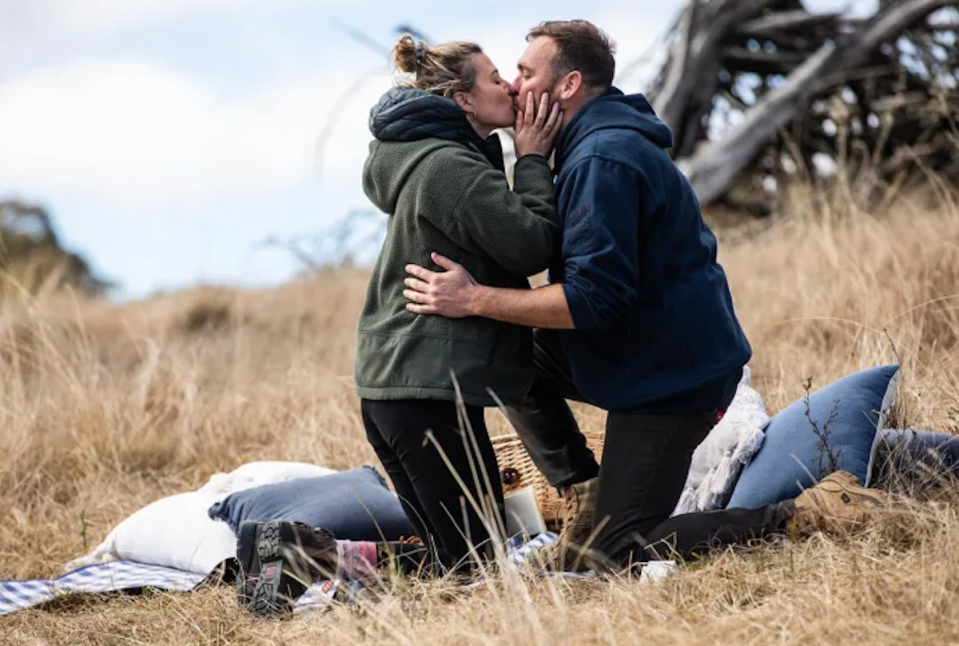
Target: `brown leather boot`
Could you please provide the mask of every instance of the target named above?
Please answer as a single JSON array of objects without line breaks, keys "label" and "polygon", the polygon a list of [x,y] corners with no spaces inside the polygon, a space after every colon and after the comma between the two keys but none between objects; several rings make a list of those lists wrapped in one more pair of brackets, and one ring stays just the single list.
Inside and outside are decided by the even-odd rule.
[{"label": "brown leather boot", "polygon": [[837,535],[846,535],[861,527],[883,509],[889,506],[891,500],[888,495],[878,490],[862,487],[855,475],[845,471],[836,471],[799,495],[795,501],[795,509],[788,526],[801,533],[820,531]]},{"label": "brown leather boot", "polygon": [[584,545],[590,537],[593,527],[598,487],[598,477],[566,487],[562,493],[564,516],[562,528],[558,541],[560,545],[567,544]]},{"label": "brown leather boot", "polygon": [[563,504],[561,531],[557,543],[537,550],[536,556],[541,566],[552,571],[581,571],[591,566],[591,561],[583,548],[591,538],[598,487],[598,477],[566,487],[561,493]]}]

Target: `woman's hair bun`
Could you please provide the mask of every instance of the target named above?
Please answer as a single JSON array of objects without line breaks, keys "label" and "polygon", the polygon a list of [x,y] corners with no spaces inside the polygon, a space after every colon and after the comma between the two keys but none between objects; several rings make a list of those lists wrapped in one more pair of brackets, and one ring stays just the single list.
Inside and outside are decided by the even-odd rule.
[{"label": "woman's hair bun", "polygon": [[474,43],[464,42],[440,43],[433,47],[406,34],[397,43],[393,51],[393,55],[397,69],[403,72],[413,74],[412,78],[397,79],[397,86],[418,89],[448,98],[461,91],[468,92],[473,89],[476,79],[476,67],[474,63],[474,56],[482,53],[482,49]]},{"label": "woman's hair bun", "polygon": [[[408,73],[416,73],[418,69],[417,52],[418,45],[410,35],[404,35],[398,42],[394,49],[394,55],[396,66],[400,71]],[[426,51],[426,44],[420,46]]]}]

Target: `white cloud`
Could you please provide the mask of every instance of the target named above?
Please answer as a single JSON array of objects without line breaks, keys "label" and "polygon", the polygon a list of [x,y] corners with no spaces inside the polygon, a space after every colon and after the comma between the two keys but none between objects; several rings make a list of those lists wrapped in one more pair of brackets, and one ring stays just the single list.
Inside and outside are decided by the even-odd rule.
[{"label": "white cloud", "polygon": [[[224,83],[217,71],[139,52],[133,47],[94,49],[75,47],[62,56],[32,58],[0,82],[0,188],[50,203],[69,237],[110,275],[123,280],[136,295],[158,284],[186,284],[199,275],[236,280],[281,279],[289,266],[252,267],[249,248],[271,233],[285,234],[322,228],[324,222],[366,202],[360,187],[360,172],[367,153],[369,109],[392,80],[385,64],[359,86],[356,80],[372,70],[373,57],[345,55],[330,59],[316,49],[304,63],[287,51],[276,53],[282,22],[265,31],[264,41],[240,39],[246,49],[262,51],[270,72],[239,84]],[[112,31],[128,34],[133,27],[148,22],[152,30],[191,11],[263,7],[253,0],[93,0],[80,12],[72,0],[20,3],[19,23],[4,22],[7,0],[0,0],[0,60],[11,45],[3,37],[17,30],[36,49],[57,43],[56,33],[97,42]],[[665,24],[672,10],[666,8],[625,15],[613,10],[583,12],[618,40],[621,64],[644,52]],[[517,18],[489,27],[460,27],[465,32],[443,33],[443,37],[476,39],[509,77],[524,46],[523,37],[530,24]],[[316,166],[316,141],[334,109],[339,110],[324,149],[321,177]],[[165,248],[178,248],[184,259],[171,267]],[[44,8],[51,12],[39,23]],[[276,0],[289,4],[306,0]]]},{"label": "white cloud", "polygon": [[3,11],[10,26],[20,29],[47,30],[63,33],[105,33],[142,23],[176,17],[186,13],[250,3],[244,0],[139,0],[132,2],[125,0],[86,0],[79,2],[68,0],[33,0],[8,7]]},{"label": "white cloud", "polygon": [[[332,72],[297,72],[280,77],[239,97],[218,92],[211,83],[157,63],[141,60],[87,59],[35,72],[0,87],[0,171],[8,183],[43,194],[51,190],[70,190],[122,208],[135,208],[143,202],[196,203],[230,190],[265,194],[318,176],[334,182],[358,178],[366,153],[368,109],[392,81],[385,65],[374,74],[366,61],[334,65]],[[524,46],[525,25],[475,37],[509,77]],[[618,32],[631,34],[620,42],[620,61],[637,56],[655,36],[655,26],[645,34],[620,24]],[[336,119],[324,144],[321,168],[315,168],[317,139],[332,116]]]},{"label": "white cloud", "polygon": [[147,178],[165,176],[172,170],[188,178],[192,175],[186,167],[195,162],[195,155],[186,153],[205,148],[207,135],[203,128],[213,100],[202,86],[157,66],[144,63],[87,61],[39,72],[0,88],[0,166],[13,183],[30,185],[39,180],[61,187],[82,188],[108,182],[112,190],[138,190]]},{"label": "white cloud", "polygon": [[[316,71],[297,69],[235,95],[218,90],[214,79],[197,76],[145,58],[87,58],[32,71],[0,86],[0,173],[8,184],[43,196],[52,190],[68,190],[107,205],[133,209],[144,202],[203,202],[227,191],[263,193],[321,176],[333,182],[357,179],[366,153],[368,110],[391,81],[384,64],[381,73],[370,74],[370,59],[346,57]],[[69,0],[39,0],[11,9],[23,33],[40,29],[76,32],[101,32],[123,29],[140,22],[169,19],[191,11],[226,9],[235,10],[263,4],[250,0],[90,0],[80,3]],[[586,12],[618,41],[621,66],[646,51],[673,10],[664,8],[626,17],[619,11]],[[522,37],[531,25],[506,22],[485,33],[447,35],[478,40],[509,78],[525,45]],[[316,140],[332,115],[336,119],[324,144],[321,168],[316,168]],[[365,74],[370,78],[358,86],[356,80]],[[288,4],[304,0],[282,0]]]},{"label": "white cloud", "polygon": [[[340,69],[336,76],[295,75],[278,79],[242,98],[219,95],[212,87],[182,73],[150,62],[88,60],[39,72],[0,87],[0,172],[8,183],[37,191],[53,189],[81,192],[104,203],[130,208],[143,201],[199,201],[227,190],[268,192],[311,177],[316,137],[333,102],[353,80],[350,69]],[[336,177],[355,171],[365,155],[366,110],[389,79],[383,73],[347,104],[349,113],[329,141],[327,172]]]},{"label": "white cloud", "polygon": [[[157,26],[163,22],[202,12],[226,10],[233,12],[264,6],[262,0],[34,0],[27,2],[6,0],[0,10],[0,42],[16,38],[52,36],[102,35],[146,24]],[[273,7],[296,4],[303,4],[308,0],[270,0]],[[334,6],[329,0],[319,0],[319,6]]]},{"label": "white cloud", "polygon": [[0,73],[20,68],[38,60],[69,52],[78,46],[98,43],[115,34],[130,33],[142,28],[158,30],[179,20],[206,13],[217,13],[234,16],[247,12],[262,11],[266,6],[275,11],[289,6],[308,5],[314,8],[335,7],[333,0],[269,0],[269,5],[263,0],[0,0]]}]

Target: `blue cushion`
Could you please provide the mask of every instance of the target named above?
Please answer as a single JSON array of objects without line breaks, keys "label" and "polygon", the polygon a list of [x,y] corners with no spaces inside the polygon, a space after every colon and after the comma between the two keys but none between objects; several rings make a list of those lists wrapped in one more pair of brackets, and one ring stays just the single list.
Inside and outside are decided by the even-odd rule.
[{"label": "blue cushion", "polygon": [[234,493],[209,509],[210,518],[226,521],[236,531],[243,521],[297,520],[330,530],[338,539],[361,541],[392,540],[413,535],[413,530],[396,496],[390,491],[381,475],[371,465],[325,476],[289,480],[285,482],[261,486]]},{"label": "blue cushion", "polygon": [[879,435],[875,470],[881,479],[898,476],[916,476],[927,479],[937,475],[959,475],[959,436],[925,430],[905,430],[883,429]]},{"label": "blue cushion", "polygon": [[[762,447],[740,476],[727,507],[751,508],[792,499],[836,469],[852,472],[864,483],[868,482],[882,411],[888,410],[895,392],[895,376],[900,368],[896,364],[864,370],[847,376],[809,395],[793,403],[772,418],[767,426]],[[814,428],[827,429],[829,446],[836,464],[822,448],[821,440]]]}]

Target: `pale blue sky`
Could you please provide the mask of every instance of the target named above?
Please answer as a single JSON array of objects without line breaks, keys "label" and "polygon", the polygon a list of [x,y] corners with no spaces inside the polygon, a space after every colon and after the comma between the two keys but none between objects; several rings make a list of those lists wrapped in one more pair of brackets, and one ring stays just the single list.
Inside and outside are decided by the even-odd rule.
[{"label": "pale blue sky", "polygon": [[[14,197],[48,206],[67,245],[87,255],[98,272],[123,284],[119,297],[137,297],[203,282],[252,286],[286,281],[299,267],[289,253],[259,244],[268,237],[292,238],[320,230],[352,209],[368,207],[359,182],[369,136],[366,127],[368,109],[392,81],[385,59],[346,36],[334,21],[356,26],[385,46],[393,45],[396,25],[410,23],[436,40],[467,39],[479,41],[502,70],[512,74],[528,28],[544,19],[588,18],[609,32],[618,45],[621,65],[649,51],[682,4],[676,0],[585,1],[561,0],[551,3],[421,1],[416,2],[289,0],[0,0],[0,199]],[[370,78],[346,98],[320,165],[315,146],[333,105],[365,74]],[[818,0],[806,3],[815,10],[873,3]],[[626,79],[624,90],[642,90],[642,74]]]}]

